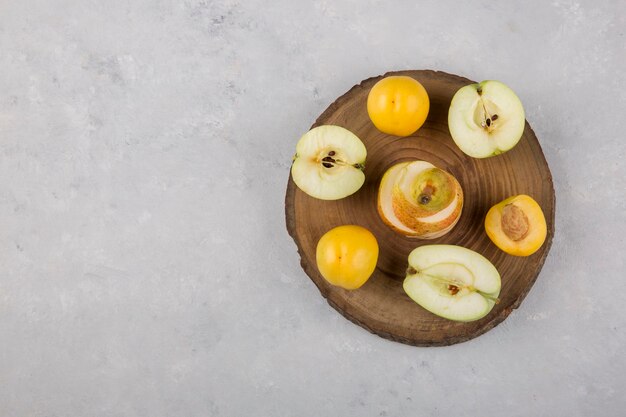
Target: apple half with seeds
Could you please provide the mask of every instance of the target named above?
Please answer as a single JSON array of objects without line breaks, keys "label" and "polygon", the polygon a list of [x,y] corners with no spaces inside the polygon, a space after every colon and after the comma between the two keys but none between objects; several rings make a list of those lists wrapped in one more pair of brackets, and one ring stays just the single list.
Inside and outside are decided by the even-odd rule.
[{"label": "apple half with seeds", "polygon": [[367,153],[366,148],[361,140],[354,134],[343,127],[332,125],[324,125],[313,128],[303,135],[298,142],[291,171],[292,177],[296,185],[304,192],[312,197],[324,200],[337,200],[348,196],[359,190],[365,181],[364,166]]},{"label": "apple half with seeds", "polygon": [[519,141],[524,131],[525,125],[525,112],[520,100],[513,90],[499,81],[487,80],[460,88],[455,94],[451,102],[448,115],[448,124],[451,135],[457,146],[466,154],[475,158],[485,158],[503,153],[513,148]]},{"label": "apple half with seeds", "polygon": [[459,220],[463,205],[463,192],[459,183],[452,175],[427,161],[414,161],[398,163],[387,170],[381,181],[378,196],[378,211],[383,221],[395,231],[405,236],[426,239],[432,239],[443,235],[450,231]]},{"label": "apple half with seeds", "polygon": [[434,314],[450,320],[465,322],[477,320],[486,316],[499,301],[498,297],[501,289],[501,278],[495,266],[483,256],[469,249],[453,245],[425,245],[414,250],[409,254],[408,261],[409,265],[403,287],[408,296],[419,305]]}]

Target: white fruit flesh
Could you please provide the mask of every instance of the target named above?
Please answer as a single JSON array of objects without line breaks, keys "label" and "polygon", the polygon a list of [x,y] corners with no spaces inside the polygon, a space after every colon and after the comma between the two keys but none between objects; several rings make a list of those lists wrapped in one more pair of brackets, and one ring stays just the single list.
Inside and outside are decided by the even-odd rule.
[{"label": "white fruit flesh", "polygon": [[384,175],[380,185],[378,199],[379,211],[384,221],[394,229],[404,235],[426,239],[432,239],[443,235],[452,229],[459,219],[462,205],[462,192],[459,185],[454,198],[449,205],[437,212],[414,220],[423,225],[425,230],[429,226],[443,221],[443,226],[434,231],[425,232],[411,228],[399,218],[403,216],[397,212],[400,208],[394,204],[394,190],[398,190],[405,199],[410,202],[415,200],[415,180],[419,174],[426,170],[435,168],[435,166],[425,161],[413,161],[396,164],[389,169]]},{"label": "white fruit flesh", "polygon": [[[339,126],[325,125],[314,128],[302,136],[296,147],[296,154],[291,171],[294,182],[301,190],[313,197],[325,200],[334,200],[346,197],[356,192],[363,185],[365,178],[362,168],[365,162],[367,152],[365,146],[358,137],[348,130]],[[323,158],[331,158],[332,162],[325,162]]]},{"label": "white fruit flesh", "polygon": [[445,219],[452,215],[458,203],[459,198],[457,194],[451,204],[444,209],[431,216],[421,218],[421,221],[425,223],[434,223]]},{"label": "white fruit flesh", "polygon": [[[405,162],[393,166],[384,174],[379,191],[379,207],[384,218],[396,228],[408,234],[412,235],[416,234],[414,230],[407,227],[399,220],[394,212],[392,195],[393,193],[393,189],[401,172],[405,169],[409,162]],[[423,161],[417,161],[422,162],[428,167],[434,167],[433,165]]]},{"label": "white fruit flesh", "polygon": [[489,313],[493,307],[500,291],[501,283],[500,276],[494,265],[481,255],[471,250],[459,246],[449,245],[426,245],[413,250],[409,256],[409,266],[415,271],[407,275],[403,285],[405,291],[410,298],[427,310],[439,316],[456,321],[472,321],[480,319]]},{"label": "white fruit flesh", "polygon": [[525,113],[521,102],[515,93],[507,86],[501,82],[489,80],[476,84],[468,85],[459,89],[453,98],[449,109],[448,124],[452,138],[462,151],[468,155],[477,158],[483,158],[499,154],[508,151],[518,143],[523,133],[525,125]]},{"label": "white fruit flesh", "polygon": [[414,179],[423,171],[431,168],[435,168],[434,164],[424,161],[414,161],[405,164],[402,170],[398,172],[398,176],[396,182],[403,194],[410,200],[413,189]]}]

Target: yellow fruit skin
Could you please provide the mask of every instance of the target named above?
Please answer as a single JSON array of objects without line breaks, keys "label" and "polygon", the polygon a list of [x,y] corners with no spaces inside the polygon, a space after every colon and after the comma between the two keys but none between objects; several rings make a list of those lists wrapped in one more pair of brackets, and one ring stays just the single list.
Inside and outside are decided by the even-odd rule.
[{"label": "yellow fruit skin", "polygon": [[371,89],[368,96],[367,105],[368,114],[373,123],[381,132],[397,136],[408,136],[416,132],[424,123],[428,115],[430,104],[428,95],[424,87],[416,80],[407,76],[389,76],[378,81]]},{"label": "yellow fruit skin", "polygon": [[369,279],[376,267],[379,251],[378,243],[374,235],[368,230],[360,226],[352,225],[344,225],[332,229],[323,235],[318,243],[316,251],[316,262],[321,275],[331,284],[350,290],[359,288]]},{"label": "yellow fruit skin", "polygon": [[[529,256],[536,252],[543,244],[547,235],[547,226],[544,214],[538,203],[528,195],[517,195],[506,199],[490,208],[485,219],[485,229],[488,236],[496,246],[508,254],[516,256]],[[514,204],[523,211],[528,220],[529,228],[527,235],[518,241],[514,241],[507,236],[502,229],[502,215],[503,209],[509,204]]]}]

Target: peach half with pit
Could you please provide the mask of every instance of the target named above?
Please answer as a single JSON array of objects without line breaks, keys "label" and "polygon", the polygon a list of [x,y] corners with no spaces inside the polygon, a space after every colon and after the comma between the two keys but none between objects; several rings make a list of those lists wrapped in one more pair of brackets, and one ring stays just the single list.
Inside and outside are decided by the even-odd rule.
[{"label": "peach half with pit", "polygon": [[547,234],[547,226],[544,214],[539,204],[530,196],[522,194],[510,197],[492,207],[488,212],[485,219],[485,231],[494,244],[506,253],[517,256],[529,256],[536,252],[544,244]]}]

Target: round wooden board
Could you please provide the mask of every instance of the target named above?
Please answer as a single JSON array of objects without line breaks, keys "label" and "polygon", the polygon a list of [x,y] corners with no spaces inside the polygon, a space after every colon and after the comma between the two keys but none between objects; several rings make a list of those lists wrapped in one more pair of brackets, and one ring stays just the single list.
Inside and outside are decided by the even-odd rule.
[{"label": "round wooden board", "polygon": [[[474,82],[455,75],[427,70],[394,72],[383,75],[408,75],[423,83],[432,103],[426,123],[413,136],[401,138],[384,134],[377,130],[368,117],[366,103],[369,90],[382,76],[368,79],[355,86],[329,106],[316,121],[313,127],[326,124],[340,125],[355,133],[364,143],[368,151],[365,171],[366,181],[362,188],[352,196],[336,201],[325,201],[312,198],[297,188],[290,176],[287,188],[285,204],[287,229],[297,245],[303,269],[317,286],[330,305],[351,321],[384,338],[416,346],[444,346],[466,341],[482,334],[503,321],[523,300],[539,274],[550,248],[554,232],[555,197],[551,174],[535,134],[527,122],[523,136],[517,146],[505,154],[485,159],[475,159],[464,155],[451,139],[447,124],[447,115],[451,99],[459,88]],[[453,244],[469,248],[485,256],[495,265],[502,277],[501,300],[484,319],[468,323],[450,321],[431,314],[412,301],[402,290],[409,252],[424,244]],[[464,189],[465,203],[459,223],[446,235],[431,241],[404,237],[394,232],[382,222],[377,211],[377,192],[383,174],[391,166],[398,162],[417,159],[427,161],[452,173]],[[363,225],[376,236],[380,249],[377,268],[366,284],[357,290],[349,291],[331,285],[319,274],[315,259],[316,245],[321,236],[330,229],[343,224]],[[528,194],[538,202],[545,213],[549,235],[540,250],[528,257],[515,257],[502,252],[487,237],[483,224],[486,213],[493,204],[515,194]]]}]

